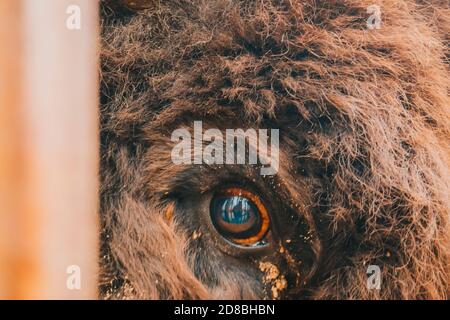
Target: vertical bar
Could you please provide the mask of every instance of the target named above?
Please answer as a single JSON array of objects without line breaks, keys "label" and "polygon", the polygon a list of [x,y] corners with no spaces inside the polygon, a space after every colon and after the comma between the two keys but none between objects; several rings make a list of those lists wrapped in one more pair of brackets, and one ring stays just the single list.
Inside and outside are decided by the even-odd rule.
[{"label": "vertical bar", "polygon": [[[98,125],[98,52],[97,48],[98,32],[98,2],[91,0],[0,0],[5,3],[20,2],[19,20],[22,31],[18,34],[22,51],[20,66],[22,70],[21,79],[16,79],[20,88],[13,103],[5,105],[8,112],[12,112],[19,122],[17,131],[9,130],[10,139],[14,139],[16,134],[21,138],[18,154],[21,160],[13,168],[11,175],[19,178],[20,190],[16,194],[15,209],[2,214],[10,217],[15,234],[5,237],[6,248],[12,244],[15,248],[13,255],[6,251],[12,281],[6,295],[12,298],[27,299],[85,299],[96,298],[97,251],[97,223]],[[77,280],[80,275],[81,289],[77,285]],[[9,184],[18,184],[13,177]],[[75,24],[81,22],[79,30]]]},{"label": "vertical bar", "polygon": [[14,250],[14,236],[17,232],[17,223],[15,213],[20,210],[19,206],[20,202],[19,195],[21,189],[20,168],[21,159],[20,150],[21,140],[18,115],[18,108],[20,104],[20,57],[21,53],[20,42],[21,33],[20,24],[20,17],[21,5],[19,1],[0,0],[0,39],[1,43],[0,50],[0,299],[4,299],[15,295],[13,281],[14,270],[18,270],[20,257]]}]

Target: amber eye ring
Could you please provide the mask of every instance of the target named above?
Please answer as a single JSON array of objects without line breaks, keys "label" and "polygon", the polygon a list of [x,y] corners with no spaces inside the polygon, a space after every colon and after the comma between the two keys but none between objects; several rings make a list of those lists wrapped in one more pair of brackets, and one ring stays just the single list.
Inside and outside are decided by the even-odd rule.
[{"label": "amber eye ring", "polygon": [[232,187],[223,189],[215,193],[211,201],[210,212],[212,222],[217,231],[225,238],[235,244],[248,247],[261,245],[269,230],[270,226],[270,216],[265,206],[259,197],[248,190],[236,187]]}]

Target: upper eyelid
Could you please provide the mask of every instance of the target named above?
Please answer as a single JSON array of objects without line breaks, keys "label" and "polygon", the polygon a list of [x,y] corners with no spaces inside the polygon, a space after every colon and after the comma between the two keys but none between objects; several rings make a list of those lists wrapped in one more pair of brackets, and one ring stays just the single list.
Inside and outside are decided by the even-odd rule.
[{"label": "upper eyelid", "polygon": [[179,192],[188,195],[209,192],[220,187],[225,185],[248,186],[256,192],[261,190],[257,187],[258,183],[251,180],[261,179],[258,174],[251,177],[247,175],[248,171],[243,172],[242,170],[237,167],[229,167],[224,171],[225,166],[219,166],[210,167],[207,165],[202,164],[200,165],[187,165],[181,170],[177,172],[172,176],[167,179],[165,188],[162,192],[166,194],[176,193]]}]

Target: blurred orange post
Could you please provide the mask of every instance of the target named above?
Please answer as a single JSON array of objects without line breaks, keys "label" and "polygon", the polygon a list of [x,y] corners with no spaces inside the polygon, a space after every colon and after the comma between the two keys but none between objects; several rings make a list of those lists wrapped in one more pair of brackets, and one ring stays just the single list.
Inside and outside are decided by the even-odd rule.
[{"label": "blurred orange post", "polygon": [[98,191],[98,2],[92,0],[0,0],[0,299],[92,299],[97,297],[98,219],[97,215]]}]

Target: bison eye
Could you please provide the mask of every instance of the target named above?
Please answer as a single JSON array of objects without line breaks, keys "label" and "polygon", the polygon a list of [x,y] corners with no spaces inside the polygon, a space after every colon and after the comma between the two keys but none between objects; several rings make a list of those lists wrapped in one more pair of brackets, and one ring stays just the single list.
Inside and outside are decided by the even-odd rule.
[{"label": "bison eye", "polygon": [[239,188],[226,188],[215,193],[211,200],[210,211],[211,218],[213,225],[220,235],[232,243],[235,244],[248,247],[259,247],[268,244],[265,240],[269,230],[270,224],[270,218],[266,208],[258,196],[249,191]]}]

